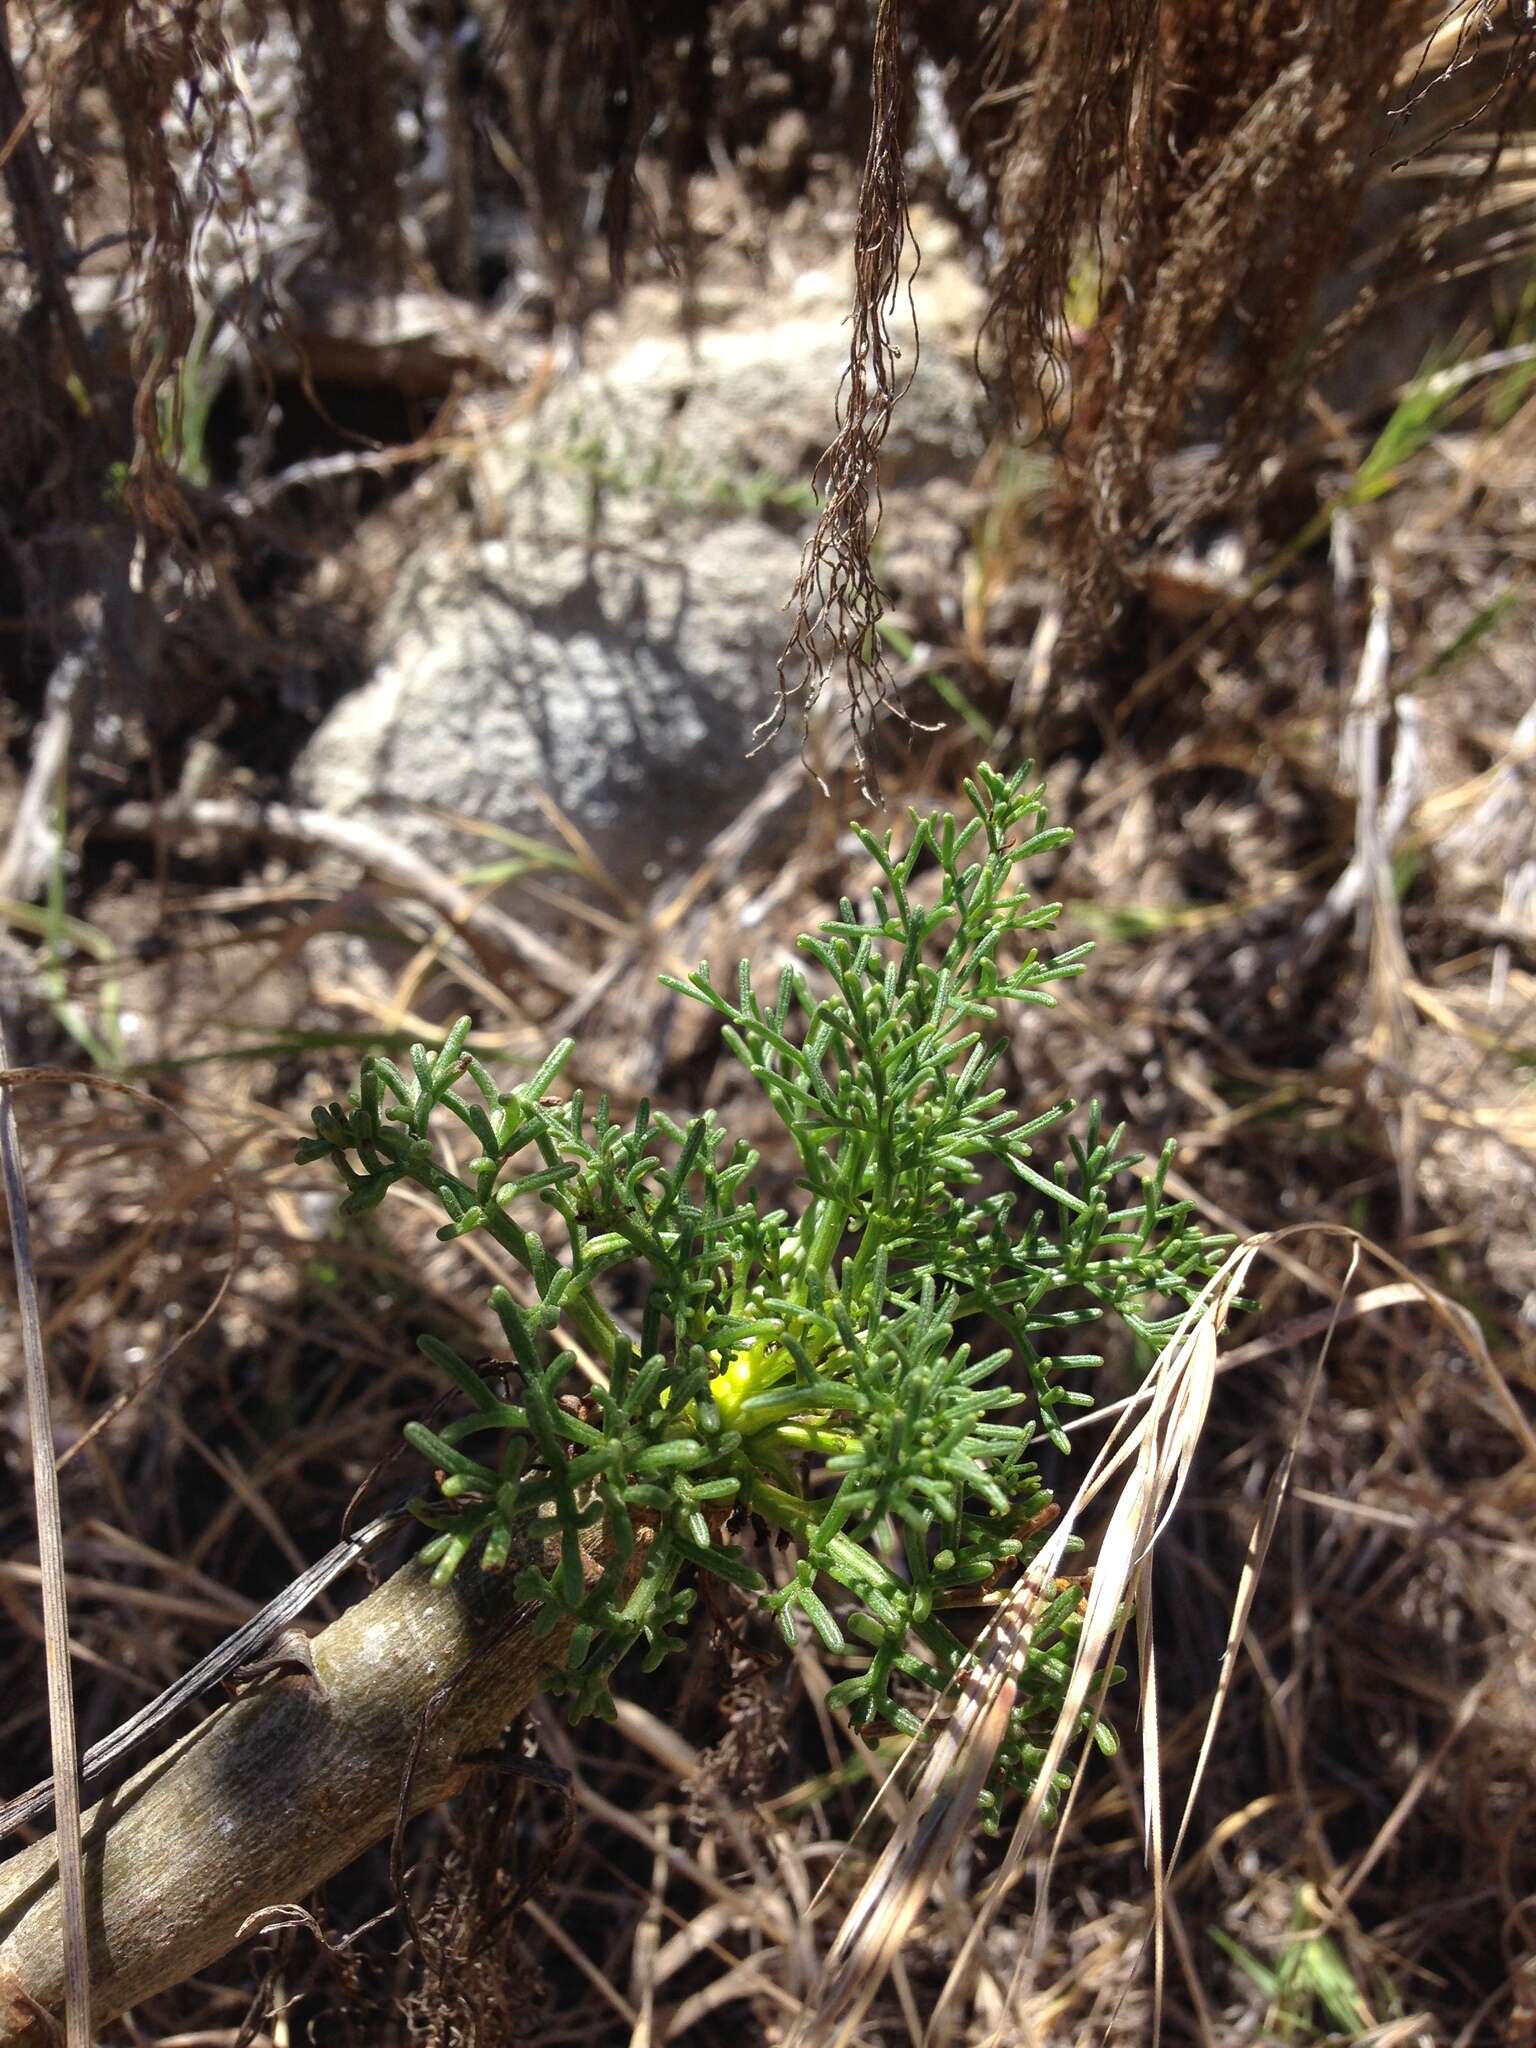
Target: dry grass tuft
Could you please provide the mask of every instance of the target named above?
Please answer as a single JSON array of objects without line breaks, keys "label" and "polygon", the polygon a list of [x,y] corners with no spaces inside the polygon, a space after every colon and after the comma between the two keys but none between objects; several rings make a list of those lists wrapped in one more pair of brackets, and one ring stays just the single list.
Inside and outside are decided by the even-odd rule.
[{"label": "dry grass tuft", "polygon": [[400,277],[404,254],[401,217],[402,153],[399,118],[405,82],[399,77],[386,0],[288,0],[300,63],[298,124],[305,155],[330,220],[335,258],[340,268],[367,283],[387,288]]},{"label": "dry grass tuft", "polygon": [[1102,263],[1104,217],[1130,201],[1126,186],[1141,174],[1146,136],[1137,133],[1137,117],[1147,120],[1148,67],[1158,36],[1156,0],[1116,0],[1108,7],[1080,7],[1055,0],[1028,19],[1018,4],[1003,9],[994,37],[984,96],[1013,103],[1012,128],[999,147],[997,212],[1001,247],[989,324],[996,326],[1015,411],[1027,417],[1033,396],[1041,423],[1055,415],[1071,389],[1069,308],[1076,269],[1089,250]]},{"label": "dry grass tuft", "polygon": [[[999,185],[1004,248],[994,313],[1019,402],[1032,379],[1045,417],[1069,394],[1073,419],[1064,444],[1060,538],[1073,590],[1064,646],[1089,661],[1117,639],[1117,623],[1157,562],[1241,502],[1252,516],[1261,467],[1285,450],[1303,394],[1339,338],[1318,348],[1324,282],[1340,274],[1357,235],[1363,196],[1393,129],[1397,82],[1423,43],[1424,8],[1412,0],[1321,8],[1279,0],[1248,8],[1214,0],[1181,9],[1047,7],[1036,26]],[[1093,325],[1074,347],[1067,320],[1075,269],[1094,257],[1097,265]],[[1500,95],[1509,93],[1528,59],[1512,46]],[[1358,296],[1339,317],[1346,332],[1370,300]]]}]

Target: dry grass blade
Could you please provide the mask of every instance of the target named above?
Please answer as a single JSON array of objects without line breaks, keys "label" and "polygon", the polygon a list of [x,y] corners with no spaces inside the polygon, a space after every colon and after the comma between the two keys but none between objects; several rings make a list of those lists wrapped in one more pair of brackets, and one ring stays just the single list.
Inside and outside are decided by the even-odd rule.
[{"label": "dry grass blade", "polygon": [[[1450,1331],[1488,1379],[1512,1432],[1529,1457],[1536,1449],[1531,1428],[1494,1363],[1475,1318],[1357,1232],[1332,1224],[1301,1224],[1251,1237],[1237,1245],[1160,1358],[1144,1393],[1148,1427],[1142,1432],[1138,1471],[1146,1460],[1146,1446],[1159,1435],[1154,1418],[1167,1415],[1167,1442],[1183,1468],[1162,1467],[1162,1478],[1174,1480],[1147,1530],[1147,1543],[1154,1539],[1177,1498],[1208,1402],[1216,1367],[1215,1340],[1257,1254],[1276,1255],[1284,1239],[1309,1232],[1343,1240],[1351,1251],[1350,1275],[1362,1250],[1368,1250],[1398,1276]],[[1269,1488],[1249,1548],[1229,1627],[1227,1644],[1196,1771],[1172,1855],[1162,1864],[1155,1675],[1149,1640],[1143,1640],[1144,1760],[1148,1849],[1154,1877],[1154,1932],[1160,1993],[1162,1920],[1166,1911],[1166,1884],[1186,1833],[1199,1781],[1210,1751],[1259,1577],[1326,1359],[1332,1330],[1341,1312],[1336,1309],[1299,1406],[1288,1446]],[[1124,1601],[1136,1600],[1149,1558],[1145,1547],[1127,1552],[1122,1533],[1156,1497],[1132,1483],[1117,1498],[1094,1581],[1094,1594],[1113,1582],[1108,1567],[1113,1554]],[[972,1953],[1017,1876],[1038,1821],[1038,1793],[1016,1827],[1002,1870],[982,1906],[935,2017],[937,2025]],[[1089,1614],[1079,1647],[1072,1691],[1041,1773],[1042,1785],[1065,1753],[1076,1709],[1087,1696],[1091,1670],[1077,1677],[1091,1648]],[[1113,1446],[1104,1450],[1064,1525],[1069,1524]],[[1106,1662],[1113,1658],[1122,1624],[1104,1635],[1100,1653]],[[1376,1290],[1377,1306],[1400,1299],[1396,1289]],[[1150,1638],[1150,1618],[1137,1629],[1139,1637]],[[1206,1355],[1192,1374],[1196,1350]],[[1182,1424],[1175,1430],[1172,1417],[1182,1410]]]},{"label": "dry grass blade", "polygon": [[211,1298],[195,1319],[98,1414],[57,1459],[61,1471],[158,1382],[173,1358],[193,1343],[217,1314],[230,1287],[239,1259],[242,1240],[241,1209],[228,1171],[197,1128],[174,1106],[131,1084],[113,1078],[59,1068],[8,1068],[0,1045],[0,1082],[7,1090],[18,1082],[79,1087],[123,1096],[141,1104],[158,1116],[169,1116],[194,1139],[208,1160],[210,1172],[228,1203],[231,1214],[228,1263]]},{"label": "dry grass blade", "polygon": [[956,1711],[940,1730],[906,1813],[861,1891],[830,1951],[813,2007],[817,2015],[800,2036],[797,2048],[819,2048],[844,2040],[881,1981],[956,1844],[973,1824],[975,1804],[1008,1724],[1018,1673],[1031,1645],[1038,1616],[1087,1507],[1118,1478],[1120,1482],[1087,1599],[1063,1711],[993,1892],[975,1923],[929,2031],[938,2032],[988,1919],[1016,1875],[1054,1778],[1085,1710],[1097,1718],[1097,1691],[1125,1626],[1126,1609],[1145,1584],[1153,1539],[1183,1490],[1205,1418],[1215,1374],[1216,1338],[1246,1266],[1231,1261],[1210,1285],[1154,1364],[1142,1412],[1123,1414],[1024,1582],[978,1643]]},{"label": "dry grass blade", "polygon": [[574,964],[538,934],[496,906],[481,902],[419,855],[359,819],[279,804],[256,805],[237,800],[207,799],[188,803],[126,804],[110,820],[114,830],[165,836],[204,831],[224,837],[263,836],[333,852],[354,860],[393,885],[420,897],[477,947],[491,973],[528,969],[566,996],[579,995],[586,985]]},{"label": "dry grass blade", "polygon": [[[1305,1433],[1359,1255],[1359,1246],[1352,1247],[1350,1268],[1330,1316],[1293,1423],[1290,1439],[1267,1487],[1260,1514],[1249,1541],[1211,1704],[1174,1845],[1165,1862],[1162,1852],[1160,1775],[1157,1750],[1151,1739],[1144,1746],[1147,1763],[1144,1780],[1154,1887],[1153,1933],[1156,1952],[1156,2016],[1160,2022],[1164,1976],[1163,1949],[1168,1875],[1178,1860],[1196,1807],[1198,1794],[1233,1682],[1238,1653],[1245,1636],[1259,1584],[1293,1473],[1299,1446]],[[1146,1727],[1156,1730],[1156,1684],[1149,1688]],[[1147,1657],[1149,1673],[1152,1669],[1151,1631],[1148,1627]]]},{"label": "dry grass blade", "polygon": [[[1255,1258],[1305,1230],[1343,1239],[1351,1250],[1350,1276],[1363,1249],[1369,1249],[1400,1277],[1400,1285],[1372,1291],[1372,1309],[1402,1302],[1406,1289],[1432,1309],[1489,1378],[1511,1429],[1529,1455],[1536,1451],[1531,1431],[1469,1315],[1357,1233],[1338,1225],[1312,1224],[1252,1236],[1235,1247],[1162,1351],[1140,1393],[1118,1413],[1114,1428],[1031,1572],[978,1644],[955,1711],[938,1732],[907,1809],[852,1906],[830,1950],[794,2048],[835,2048],[847,2039],[894,1962],[947,1861],[974,1822],[975,1800],[991,1769],[1042,1600],[1089,1505],[1114,1487],[1062,1713],[998,1873],[982,1901],[929,2025],[928,2040],[948,2039],[957,2000],[1001,1904],[1021,1874],[1049,1788],[1080,1728],[1097,1722],[1104,1673],[1114,1662],[1131,1610],[1137,1611],[1142,1693],[1147,1852],[1153,1875],[1155,1978],[1160,1997],[1167,1879],[1182,1847],[1306,1421],[1324,1371],[1334,1326],[1345,1315],[1346,1280],[1326,1326],[1284,1456],[1270,1483],[1249,1546],[1194,1778],[1170,1856],[1163,1858],[1156,1676],[1151,1621],[1150,1556],[1187,1483],[1217,1374],[1217,1342]],[[1027,1958],[1015,1965],[1014,1995]]]},{"label": "dry grass blade", "polygon": [[[1016,1825],[998,1876],[982,1904],[933,2017],[933,2034],[958,1996],[982,1937],[1023,1868],[1023,1859],[1038,1829],[1046,1792],[1075,1737],[1084,1711],[1098,1721],[1105,1674],[1114,1662],[1132,1609],[1150,1603],[1152,1548],[1182,1496],[1206,1420],[1217,1373],[1217,1343],[1257,1247],[1253,1240],[1237,1245],[1184,1317],[1149,1373],[1143,1413],[1126,1412],[1106,1441],[1052,1539],[1051,1549],[1061,1556],[1086,1507],[1123,1472],[1100,1545],[1064,1705],[1031,1797]],[[1149,1704],[1143,1731],[1143,1758],[1155,1777],[1157,1742],[1155,1672],[1148,1629],[1138,1630],[1143,1684]],[[1160,1813],[1149,1799],[1147,1832],[1153,1845],[1159,1839]],[[1015,1969],[1015,1988],[1024,1964],[1022,1955]]]},{"label": "dry grass blade", "polygon": [[961,1674],[961,1704],[939,1729],[929,1756],[891,1838],[850,1909],[830,1949],[808,2008],[813,2015],[792,2038],[792,2048],[817,2048],[845,2041],[892,1967],[932,1885],[972,1823],[976,1802],[1008,1725],[1020,1660],[1027,1651],[1037,1617],[1048,1596],[1048,1581],[1032,1571],[1025,1591],[1015,1599],[1007,1631],[996,1626],[989,1634],[990,1654],[979,1655]]},{"label": "dry grass blade", "polygon": [[16,897],[29,902],[41,890],[55,852],[52,811],[63,806],[63,776],[72,730],[74,702],[87,667],[83,658],[70,654],[59,664],[47,686],[43,717],[33,745],[33,755],[4,852],[0,856],[0,897]]},{"label": "dry grass blade", "polygon": [[[1218,1363],[1218,1378],[1237,1368],[1291,1349],[1368,1315],[1421,1298],[1419,1285],[1396,1281],[1373,1289],[1353,1299],[1288,1321],[1280,1328],[1231,1350]],[[1140,1406],[1146,1395],[1144,1390],[1083,1414],[1063,1425],[1068,1436],[1106,1423],[1129,1408]]]},{"label": "dry grass blade", "polygon": [[[66,1970],[66,2038],[69,2048],[87,2048],[92,2038],[89,1955],[85,1919],[78,1756],[70,1675],[70,1645],[58,1478],[54,1460],[49,1396],[32,1258],[24,1173],[10,1084],[0,1080],[0,1166],[8,1205],[31,1440],[42,1587],[53,1774],[57,1791],[59,1860]],[[4,1020],[0,1016],[0,1072],[9,1066]]]}]

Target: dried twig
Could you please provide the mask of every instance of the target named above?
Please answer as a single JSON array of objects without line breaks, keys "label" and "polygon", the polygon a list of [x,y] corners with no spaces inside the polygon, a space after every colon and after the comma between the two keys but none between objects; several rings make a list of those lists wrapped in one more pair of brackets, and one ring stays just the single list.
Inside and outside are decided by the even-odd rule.
[{"label": "dried twig", "polygon": [[72,651],[60,661],[47,686],[43,715],[34,737],[32,758],[15,813],[10,837],[0,861],[0,896],[31,902],[43,885],[53,856],[54,834],[49,814],[67,755],[76,696],[85,675],[88,655]]},{"label": "dried twig", "polygon": [[[96,2024],[201,1969],[240,1940],[252,1916],[275,1903],[302,1897],[391,1830],[400,1782],[423,1708],[456,1669],[469,1673],[431,1729],[416,1771],[411,1810],[418,1811],[460,1790],[470,1770],[461,1760],[491,1746],[526,1706],[565,1647],[561,1630],[537,1637],[531,1628],[505,1629],[511,1589],[467,1567],[448,1588],[434,1588],[428,1571],[414,1560],[313,1640],[314,1677],[269,1678],[166,1751],[85,1816],[83,1842],[92,1900],[89,1934]],[[37,1842],[0,1870],[0,2048],[44,2048],[64,2000],[58,1838]]]},{"label": "dried twig", "polygon": [[312,809],[225,799],[123,804],[106,822],[105,829],[131,835],[180,836],[199,831],[225,836],[260,836],[340,854],[355,861],[394,886],[423,900],[464,936],[493,974],[525,969],[570,998],[586,990],[587,976],[545,939],[502,909],[478,900],[407,847],[363,821]]},{"label": "dried twig", "polygon": [[[86,1933],[84,1877],[81,1850],[80,1784],[72,1691],[67,1595],[58,1479],[54,1459],[49,1393],[32,1258],[26,1190],[10,1085],[0,1080],[0,1166],[9,1212],[32,1452],[38,1538],[41,1565],[48,1698],[54,1782],[57,1788],[59,1892],[63,1970],[62,1988],[68,2048],[88,2048],[91,2041],[91,1962]],[[9,1067],[4,1018],[0,1014],[0,1073]]]}]

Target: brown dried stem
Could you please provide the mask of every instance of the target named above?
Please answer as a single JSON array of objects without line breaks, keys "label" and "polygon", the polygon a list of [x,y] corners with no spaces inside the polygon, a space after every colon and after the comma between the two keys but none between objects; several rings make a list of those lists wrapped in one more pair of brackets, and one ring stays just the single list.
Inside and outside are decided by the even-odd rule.
[{"label": "brown dried stem", "polygon": [[855,298],[850,320],[852,339],[836,437],[818,463],[814,481],[822,504],[817,524],[805,548],[791,603],[794,627],[779,666],[779,700],[768,729],[781,725],[791,697],[804,695],[807,718],[828,678],[840,667],[846,685],[849,724],[866,786],[874,780],[866,749],[874,714],[892,696],[891,677],[877,629],[885,607],[870,554],[882,519],[878,459],[893,411],[916,366],[902,379],[888,325],[900,292],[902,256],[910,232],[903,161],[904,80],[900,0],[879,0],[873,46],[871,131],[860,191],[854,246]]}]

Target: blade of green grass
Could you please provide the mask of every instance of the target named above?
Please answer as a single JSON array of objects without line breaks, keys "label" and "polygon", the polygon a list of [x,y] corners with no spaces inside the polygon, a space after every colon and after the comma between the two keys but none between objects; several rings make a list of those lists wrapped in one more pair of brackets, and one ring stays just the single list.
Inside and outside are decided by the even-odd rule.
[{"label": "blade of green grass", "polygon": [[[939,671],[929,669],[922,678],[945,705],[970,728],[985,745],[990,746],[995,738],[995,729],[970,701],[957,683]],[[916,643],[912,636],[891,620],[883,618],[877,622],[876,631],[902,660],[912,662],[916,656]]]}]

